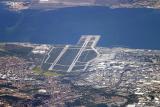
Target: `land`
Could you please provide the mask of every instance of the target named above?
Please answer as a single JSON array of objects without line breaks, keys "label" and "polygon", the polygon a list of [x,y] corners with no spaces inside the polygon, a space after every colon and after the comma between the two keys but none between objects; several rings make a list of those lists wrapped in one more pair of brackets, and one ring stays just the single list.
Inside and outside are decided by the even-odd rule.
[{"label": "land", "polygon": [[30,9],[28,8],[35,9],[56,9],[68,7],[86,6],[104,6],[112,8],[148,8],[159,9],[160,7],[160,1],[158,0],[13,0],[2,0],[0,3],[3,3],[10,7],[9,8],[9,9],[18,11],[16,10]]},{"label": "land", "polygon": [[71,71],[71,73],[62,72],[46,71],[40,68],[44,58],[51,49],[52,45],[41,44],[19,43],[4,43],[0,45],[0,94],[0,106],[4,107],[13,106],[20,107],[24,106],[31,107],[65,107],[79,106],[94,107],[109,106],[122,107],[126,106],[147,107],[158,107],[160,104],[160,90],[159,92],[160,84],[160,51],[158,50],[135,49],[123,48],[112,48],[96,47],[99,53],[99,55],[91,61],[85,71]]}]

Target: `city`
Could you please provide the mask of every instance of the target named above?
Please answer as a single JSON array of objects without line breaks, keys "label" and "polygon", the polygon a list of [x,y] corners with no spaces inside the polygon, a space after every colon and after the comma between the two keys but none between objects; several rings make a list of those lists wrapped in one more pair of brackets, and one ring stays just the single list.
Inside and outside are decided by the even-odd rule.
[{"label": "city", "polygon": [[1,0],[0,3],[2,2],[2,3],[6,4],[9,8],[9,9],[17,11],[21,10],[30,9],[28,8],[35,9],[39,9],[41,8],[46,9],[44,8],[51,9],[56,9],[70,7],[87,6],[104,6],[112,8],[148,8],[159,9],[160,7],[160,1],[158,0],[75,0],[77,1],[73,0]]},{"label": "city", "polygon": [[[93,106],[99,107],[103,106],[112,107],[158,107],[160,104],[160,50],[138,49],[133,49],[117,47],[118,48],[95,47],[100,37],[96,35],[86,35],[81,37],[80,41],[75,45],[70,45],[67,49],[62,45],[59,46],[46,44],[17,43],[0,43],[0,48],[0,106],[5,107],[73,107],[95,107]],[[75,67],[81,65],[82,63],[83,67]],[[57,53],[59,49],[61,52]],[[60,56],[55,57],[56,54]],[[54,63],[49,63],[47,63],[50,61]],[[67,60],[69,62],[65,65]],[[61,66],[55,66],[62,64]],[[71,61],[73,63],[68,63]],[[46,66],[48,64],[51,66]]]},{"label": "city", "polygon": [[0,107],[160,107],[160,22],[160,0],[0,0]]}]

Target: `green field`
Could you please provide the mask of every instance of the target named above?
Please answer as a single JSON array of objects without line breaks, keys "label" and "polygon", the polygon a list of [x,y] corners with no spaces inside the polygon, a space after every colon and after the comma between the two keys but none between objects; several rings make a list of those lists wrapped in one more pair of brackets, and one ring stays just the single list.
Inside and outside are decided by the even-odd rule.
[{"label": "green field", "polygon": [[42,71],[40,67],[34,67],[33,70],[34,73],[40,75],[40,74],[46,76],[60,76],[63,75],[52,71]]}]

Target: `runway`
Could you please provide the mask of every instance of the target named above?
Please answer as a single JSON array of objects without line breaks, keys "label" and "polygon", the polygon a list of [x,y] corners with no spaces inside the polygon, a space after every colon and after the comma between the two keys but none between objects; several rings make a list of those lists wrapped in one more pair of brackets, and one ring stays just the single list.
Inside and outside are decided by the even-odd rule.
[{"label": "runway", "polygon": [[[61,72],[65,72],[80,71],[80,70],[83,71],[86,69],[89,64],[89,62],[93,59],[99,54],[95,48],[95,47],[97,43],[100,38],[100,36],[98,35],[83,35],[80,39],[76,45],[53,46],[46,56],[45,56],[46,58],[43,63],[41,68],[44,70],[55,71]],[[46,69],[43,69],[44,68]]]}]

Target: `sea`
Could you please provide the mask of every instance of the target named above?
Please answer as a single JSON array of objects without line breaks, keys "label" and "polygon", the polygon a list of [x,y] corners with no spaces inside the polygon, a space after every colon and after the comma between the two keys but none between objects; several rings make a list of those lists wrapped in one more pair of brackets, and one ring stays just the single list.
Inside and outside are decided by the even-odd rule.
[{"label": "sea", "polygon": [[121,8],[113,9],[106,7],[74,7],[58,9],[54,10],[42,9],[31,9],[20,11],[11,11],[7,9],[0,5],[0,42],[23,42],[53,44],[76,44],[79,39],[82,35],[101,35],[101,38],[97,46],[104,47],[120,47],[149,49],[153,49],[160,50],[160,10],[156,9],[136,8]]}]

